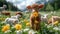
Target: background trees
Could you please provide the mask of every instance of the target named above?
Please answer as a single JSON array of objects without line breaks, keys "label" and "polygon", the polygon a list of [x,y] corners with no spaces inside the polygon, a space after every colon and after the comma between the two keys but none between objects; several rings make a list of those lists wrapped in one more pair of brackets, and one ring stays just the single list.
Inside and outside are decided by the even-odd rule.
[{"label": "background trees", "polygon": [[15,11],[19,10],[17,7],[13,6],[13,4],[9,2],[7,2],[4,0],[0,0],[0,6],[1,8],[4,4],[8,6],[7,7],[6,10]]},{"label": "background trees", "polygon": [[[60,8],[60,0],[53,0],[53,2],[49,2],[46,4],[45,5],[43,9],[42,7],[43,12],[45,10],[50,10],[48,11],[53,10],[59,10]],[[12,4],[13,3],[7,2],[4,0],[0,0],[0,7],[4,6],[3,5],[3,4],[7,5],[6,11],[7,10],[9,10],[12,11],[10,10],[15,11],[20,10]]]}]

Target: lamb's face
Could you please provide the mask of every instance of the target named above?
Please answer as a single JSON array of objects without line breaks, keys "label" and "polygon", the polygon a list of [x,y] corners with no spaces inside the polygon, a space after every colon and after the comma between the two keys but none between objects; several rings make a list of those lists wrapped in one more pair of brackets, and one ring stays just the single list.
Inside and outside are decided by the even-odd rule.
[{"label": "lamb's face", "polygon": [[19,18],[22,16],[18,14],[16,16]]},{"label": "lamb's face", "polygon": [[5,5],[2,6],[5,8],[7,8],[7,6]]},{"label": "lamb's face", "polygon": [[44,15],[45,18],[47,18],[47,15]]},{"label": "lamb's face", "polygon": [[47,18],[48,16],[48,14],[45,14],[40,17],[42,18]]}]

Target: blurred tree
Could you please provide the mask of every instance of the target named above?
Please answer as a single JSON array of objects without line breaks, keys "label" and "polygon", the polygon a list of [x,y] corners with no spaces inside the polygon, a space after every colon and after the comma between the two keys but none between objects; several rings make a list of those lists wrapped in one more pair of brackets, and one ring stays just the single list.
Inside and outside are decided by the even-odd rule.
[{"label": "blurred tree", "polygon": [[46,10],[49,11],[53,11],[54,9],[50,4],[49,2],[47,6],[46,5]]},{"label": "blurred tree", "polygon": [[53,6],[54,10],[56,10],[60,9],[60,0],[54,0],[54,2],[53,3],[49,3]]},{"label": "blurred tree", "polygon": [[3,4],[5,0],[0,0],[0,7],[4,5]]},{"label": "blurred tree", "polygon": [[60,0],[55,0],[55,10],[57,7],[57,10],[60,9]]}]

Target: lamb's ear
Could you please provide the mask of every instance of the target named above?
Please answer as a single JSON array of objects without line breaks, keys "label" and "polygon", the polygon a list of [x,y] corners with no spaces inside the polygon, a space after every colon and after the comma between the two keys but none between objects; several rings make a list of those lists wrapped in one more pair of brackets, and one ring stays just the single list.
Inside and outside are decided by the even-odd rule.
[{"label": "lamb's ear", "polygon": [[41,4],[37,7],[42,8],[43,8],[44,4]]},{"label": "lamb's ear", "polygon": [[32,7],[30,5],[25,8],[29,9],[32,9]]}]

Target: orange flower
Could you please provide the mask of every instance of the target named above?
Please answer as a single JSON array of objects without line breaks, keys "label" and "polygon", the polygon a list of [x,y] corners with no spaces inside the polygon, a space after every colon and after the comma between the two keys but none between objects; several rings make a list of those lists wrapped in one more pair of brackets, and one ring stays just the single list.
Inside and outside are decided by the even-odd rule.
[{"label": "orange flower", "polygon": [[38,16],[38,12],[34,12],[33,15],[33,16],[37,17]]},{"label": "orange flower", "polygon": [[23,25],[17,24],[15,26],[16,31],[17,30],[21,30],[22,26]]},{"label": "orange flower", "polygon": [[10,29],[10,25],[5,25],[4,27],[3,25],[2,31],[4,32]]}]

